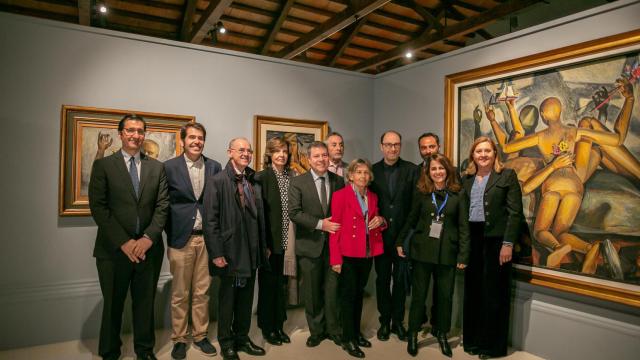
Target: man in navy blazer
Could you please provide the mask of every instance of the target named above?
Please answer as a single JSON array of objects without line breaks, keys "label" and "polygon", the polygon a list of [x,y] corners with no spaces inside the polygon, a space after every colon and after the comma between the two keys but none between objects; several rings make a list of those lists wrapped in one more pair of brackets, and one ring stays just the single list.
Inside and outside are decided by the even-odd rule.
[{"label": "man in navy blazer", "polygon": [[[216,356],[216,350],[207,337],[209,321],[209,297],[208,292],[211,279],[209,274],[208,255],[204,241],[202,222],[204,213],[203,196],[206,179],[221,171],[221,164],[202,155],[206,137],[206,129],[200,123],[189,123],[182,127],[180,132],[183,154],[164,163],[170,199],[170,209],[165,228],[167,236],[168,249],[167,253],[173,278],[172,285],[171,312],[173,349],[172,359],[186,359],[187,339],[192,337],[195,347],[208,356]],[[189,317],[191,317],[191,326],[189,326]]]}]

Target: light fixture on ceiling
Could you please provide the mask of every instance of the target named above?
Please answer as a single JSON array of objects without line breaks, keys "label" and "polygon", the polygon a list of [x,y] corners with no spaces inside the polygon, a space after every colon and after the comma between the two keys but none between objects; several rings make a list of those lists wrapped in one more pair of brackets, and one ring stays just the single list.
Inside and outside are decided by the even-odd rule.
[{"label": "light fixture on ceiling", "polygon": [[106,6],[104,4],[100,4],[98,7],[99,12],[102,14],[106,14],[108,10]]},{"label": "light fixture on ceiling", "polygon": [[407,51],[404,56],[408,59],[411,59],[413,57],[413,53],[411,51]]},{"label": "light fixture on ceiling", "polygon": [[226,29],[221,21],[219,21],[209,30],[208,35],[210,35],[212,44],[216,44],[218,39],[217,40],[217,35],[220,34],[224,34],[226,33]]}]

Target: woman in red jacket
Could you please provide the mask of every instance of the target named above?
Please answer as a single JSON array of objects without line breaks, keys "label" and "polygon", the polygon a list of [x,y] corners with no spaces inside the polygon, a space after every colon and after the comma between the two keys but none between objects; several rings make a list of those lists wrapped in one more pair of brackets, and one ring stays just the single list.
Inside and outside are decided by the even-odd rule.
[{"label": "woman in red jacket", "polygon": [[352,356],[360,358],[366,356],[360,347],[370,347],[371,343],[364,338],[360,332],[360,327],[364,288],[367,282],[374,257],[383,253],[382,231],[387,227],[384,218],[378,215],[377,198],[376,194],[368,190],[368,186],[373,177],[371,166],[367,160],[357,159],[351,162],[347,169],[347,174],[350,184],[332,195],[331,207],[332,221],[341,225],[339,230],[331,234],[329,239],[330,253],[330,263],[333,270],[341,274],[340,280],[343,335],[343,349]]}]

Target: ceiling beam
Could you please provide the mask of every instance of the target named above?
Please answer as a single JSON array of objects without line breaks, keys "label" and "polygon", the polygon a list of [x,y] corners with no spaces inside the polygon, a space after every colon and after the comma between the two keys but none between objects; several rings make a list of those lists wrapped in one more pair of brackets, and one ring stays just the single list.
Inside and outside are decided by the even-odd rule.
[{"label": "ceiling beam", "polygon": [[469,3],[465,1],[456,0],[451,3],[453,5],[469,10],[479,13],[483,12],[487,10],[486,8]]},{"label": "ceiling beam", "polygon": [[428,28],[429,32],[434,27],[438,32],[442,32],[443,26],[440,22],[440,16],[445,14],[441,10],[440,14],[436,15],[433,14],[428,10],[420,5],[414,0],[411,0],[407,5],[422,17],[426,21],[430,24]]},{"label": "ceiling beam", "polygon": [[195,16],[197,0],[187,0],[180,32],[180,40],[184,41],[188,41],[191,33],[191,29],[193,25],[194,16]]},{"label": "ceiling beam", "polygon": [[514,0],[500,5],[499,5],[485,12],[450,26],[444,28],[441,34],[439,33],[431,35],[426,33],[411,41],[379,55],[371,58],[361,63],[351,67],[350,70],[361,71],[368,69],[400,57],[408,50],[415,51],[419,51],[445,39],[452,37],[467,34],[465,33],[476,31],[497,20],[497,19],[523,9],[541,1],[542,0]]},{"label": "ceiling beam", "polygon": [[204,39],[207,34],[215,25],[220,19],[223,14],[225,9],[231,4],[233,0],[212,0],[200,19],[191,32],[189,42],[199,44]]},{"label": "ceiling beam", "polygon": [[91,0],[78,0],[78,22],[80,25],[91,26]]},{"label": "ceiling beam", "polygon": [[492,35],[487,31],[483,29],[479,29],[479,30],[475,32],[486,40],[494,39],[493,38],[494,36]]},{"label": "ceiling beam", "polygon": [[295,1],[296,0],[287,0],[283,6],[275,22],[268,35],[267,39],[264,44],[260,52],[263,56],[264,55],[268,54],[269,50],[275,39],[277,34],[279,31],[282,25],[286,19],[289,12]]},{"label": "ceiling beam", "polygon": [[344,51],[349,45],[354,37],[367,20],[363,18],[358,21],[350,25],[344,29],[338,44],[336,44],[327,57],[328,61],[326,62],[327,66],[334,66],[337,60],[337,59],[341,57]]},{"label": "ceiling beam", "polygon": [[390,0],[354,0],[353,5],[322,24],[304,36],[298,39],[289,46],[276,53],[275,57],[290,59],[317,43],[337,32],[366,15],[390,2]]}]

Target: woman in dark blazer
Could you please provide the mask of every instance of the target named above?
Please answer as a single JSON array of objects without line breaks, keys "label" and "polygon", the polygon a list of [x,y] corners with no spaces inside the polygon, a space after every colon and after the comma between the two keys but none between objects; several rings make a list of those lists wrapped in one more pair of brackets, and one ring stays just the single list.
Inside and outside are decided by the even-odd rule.
[{"label": "woman in dark blazer", "polygon": [[284,256],[288,246],[293,246],[287,207],[289,183],[292,173],[289,164],[290,159],[288,143],[282,137],[274,137],[267,141],[264,158],[264,169],[256,174],[255,179],[264,202],[266,242],[269,255],[269,268],[260,268],[258,275],[259,292],[258,299],[258,325],[262,331],[264,340],[273,345],[281,345],[285,343],[290,343],[290,338],[283,330],[283,325],[286,319],[286,293],[285,289],[287,281]]},{"label": "woman in dark blazer", "polygon": [[[416,356],[418,351],[417,335],[426,316],[424,304],[426,300],[431,277],[434,281],[434,305],[432,334],[438,339],[441,351],[445,356],[452,357],[452,352],[447,340],[447,335],[451,325],[452,302],[456,268],[464,270],[469,260],[468,204],[456,177],[455,170],[448,159],[443,154],[433,154],[427,159],[425,167],[421,168],[421,174],[413,197],[412,208],[407,221],[396,242],[398,255],[402,257],[410,256],[412,263],[412,284],[413,292],[409,315],[409,333],[407,350],[410,355]],[[416,230],[409,244],[409,254],[405,254],[402,243],[412,229]]]},{"label": "woman in dark blazer", "polygon": [[332,269],[340,274],[342,322],[343,333],[342,340],[342,348],[352,356],[362,358],[366,355],[359,347],[370,347],[371,343],[364,338],[360,331],[364,288],[367,282],[374,258],[384,252],[382,232],[386,227],[385,219],[378,215],[379,211],[377,204],[378,200],[376,194],[368,190],[368,186],[372,179],[372,172],[370,164],[366,160],[356,159],[351,162],[347,169],[347,176],[351,185],[333,193],[331,204],[331,221],[340,224],[340,229],[334,233],[330,234],[329,241],[330,262]]},{"label": "woman in dark blazer", "polygon": [[521,189],[515,172],[510,169],[506,169],[498,158],[496,145],[490,138],[483,136],[475,140],[470,150],[469,164],[463,175],[464,194],[468,197],[471,238],[471,252],[469,264],[465,274],[464,310],[463,317],[463,344],[466,352],[484,359],[506,356],[510,313],[512,247],[520,235],[520,226],[523,214]]}]

